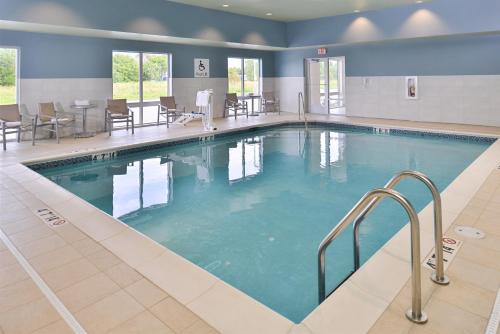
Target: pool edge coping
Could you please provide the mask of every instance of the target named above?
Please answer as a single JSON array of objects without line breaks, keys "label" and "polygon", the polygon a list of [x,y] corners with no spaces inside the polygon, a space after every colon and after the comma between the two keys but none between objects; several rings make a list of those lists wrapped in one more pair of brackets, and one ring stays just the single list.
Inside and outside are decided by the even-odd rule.
[{"label": "pool edge coping", "polygon": [[[320,306],[311,312],[300,324],[296,324],[235,288],[229,285],[161,245],[157,244],[151,239],[108,215],[60,187],[45,179],[48,183],[40,185],[46,193],[47,188],[60,194],[61,198],[53,198],[48,205],[57,212],[61,204],[67,201],[76,199],[81,201],[86,210],[91,209],[110,225],[115,225],[117,233],[110,235],[106,238],[94,237],[96,232],[88,229],[86,225],[79,223],[74,225],[110,250],[153,282],[160,281],[159,285],[175,298],[180,298],[183,304],[218,330],[223,332],[234,331],[226,328],[228,317],[235,312],[235,305],[231,303],[225,305],[228,310],[214,310],[213,299],[225,294],[241,303],[246,303],[247,307],[254,308],[254,319],[249,320],[249,313],[245,314],[246,323],[254,324],[263,321],[262,317],[266,318],[265,326],[270,325],[268,321],[276,321],[274,328],[265,327],[268,331],[285,333],[297,327],[315,333],[319,333],[332,328],[327,325],[330,319],[334,319],[333,315],[350,308],[345,303],[345,299],[340,309],[332,296],[354,296],[353,301],[359,301],[360,295],[371,301],[371,307],[375,305],[370,319],[361,323],[361,319],[356,319],[357,326],[363,325],[367,332],[389,304],[390,296],[382,296],[378,291],[375,293],[369,289],[363,289],[363,275],[370,267],[371,263],[384,256],[383,263],[388,260],[399,262],[401,266],[406,266],[409,272],[409,264],[402,258],[394,255],[394,249],[388,246],[405,236],[405,228],[392,237],[346,284],[342,286]],[[192,300],[184,296],[176,297],[176,293],[171,293],[166,289],[162,277],[150,278],[156,274],[149,272],[144,273],[146,265],[139,266],[136,258],[120,250],[119,243],[108,240],[125,233],[145,243],[139,253],[144,254],[152,254],[158,251],[155,244],[165,250],[150,260],[158,260],[162,256],[166,257],[166,262],[174,260],[188,263],[196,273],[197,268],[207,274],[206,281],[210,282],[205,290]],[[444,208],[450,200],[456,199],[462,204],[450,210],[445,210],[445,223],[443,227],[445,231],[453,220],[477,191],[491,171],[499,162],[489,157],[491,151],[500,151],[500,144],[497,140],[459,175],[442,193]],[[426,130],[419,128],[359,124],[359,126],[383,127],[393,129],[411,130],[421,132],[428,132],[462,134],[498,138],[498,135],[492,135],[455,131],[439,131],[435,129]],[[223,130],[217,133],[227,133],[241,131],[250,129],[298,122],[285,120],[259,124],[255,124]],[[6,167],[6,175],[14,166],[23,168],[22,173],[44,179],[42,176],[23,165],[37,161],[46,161],[55,159],[51,156],[25,161]],[[163,143],[198,137],[207,133],[202,132],[165,140],[148,141],[119,147],[125,149],[143,146],[146,144]],[[422,216],[422,235],[427,236],[432,233],[431,229],[428,225],[433,222],[429,218],[429,210],[430,204],[418,213]],[[464,194],[461,187],[465,180],[472,178],[476,179],[471,184],[477,183]],[[466,175],[477,167],[478,163],[482,165],[480,181],[476,175]],[[71,154],[60,154],[56,156],[66,158],[85,154],[89,152],[75,152]],[[354,123],[344,123],[336,121],[328,121],[314,120],[315,123],[332,123],[352,125]],[[73,220],[82,221],[76,213],[74,218],[65,216],[73,225]],[[397,275],[399,280],[405,283],[409,277],[404,278],[405,275]],[[432,249],[433,243],[425,253],[424,249],[428,247],[428,241],[421,251],[426,254]],[[348,317],[343,316],[344,321],[349,325],[353,325],[353,321],[347,321]],[[95,150],[94,152],[110,151],[114,148]],[[244,321],[237,321],[230,319],[240,327]],[[400,292],[400,288],[391,287],[390,291]],[[31,185],[25,189],[32,192]],[[342,325],[337,320],[335,326]],[[175,256],[165,255],[172,252]],[[40,199],[46,203],[47,199]],[[467,183],[470,188],[471,182]]]}]

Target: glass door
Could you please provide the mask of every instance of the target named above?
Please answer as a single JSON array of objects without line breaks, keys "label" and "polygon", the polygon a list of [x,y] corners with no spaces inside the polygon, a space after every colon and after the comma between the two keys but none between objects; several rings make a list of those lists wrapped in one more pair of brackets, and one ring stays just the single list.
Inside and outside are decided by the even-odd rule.
[{"label": "glass door", "polygon": [[335,57],[331,58],[313,58],[305,60],[306,80],[306,90],[309,112],[321,114],[345,114],[345,74],[344,57]]},{"label": "glass door", "polygon": [[[239,96],[261,96],[261,59],[245,58],[228,58],[228,93],[235,93]],[[250,112],[258,111],[259,107],[259,98],[248,99],[248,106]]]},{"label": "glass door", "polygon": [[345,74],[344,67],[344,57],[336,57],[334,58],[329,58],[328,62],[329,72],[329,114],[345,114],[344,105],[345,100],[344,93],[344,86],[345,88],[344,79]]},{"label": "glass door", "polygon": [[170,54],[154,53],[113,51],[113,99],[127,99],[129,106],[134,112],[134,124],[141,125],[155,123],[157,118],[157,106],[160,96],[170,95],[171,89],[170,62]]},{"label": "glass door", "polygon": [[321,58],[317,59],[306,59],[307,85],[307,96],[309,108],[309,113],[328,114],[328,98],[327,94],[328,90],[328,58]]},{"label": "glass door", "polygon": [[242,96],[243,88],[243,76],[242,78],[243,69],[242,58],[228,58],[228,93],[235,93],[239,96]]}]

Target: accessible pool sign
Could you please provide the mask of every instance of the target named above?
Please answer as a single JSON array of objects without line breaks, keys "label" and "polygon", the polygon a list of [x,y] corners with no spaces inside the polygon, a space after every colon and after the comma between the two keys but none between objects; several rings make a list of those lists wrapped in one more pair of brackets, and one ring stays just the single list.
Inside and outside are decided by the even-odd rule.
[{"label": "accessible pool sign", "polygon": [[194,77],[197,78],[209,78],[210,76],[210,66],[209,59],[205,59],[195,58],[194,61]]},{"label": "accessible pool sign", "polygon": [[[444,269],[446,270],[453,259],[456,255],[462,244],[462,241],[452,238],[444,236],[442,240],[443,240],[443,255]],[[435,253],[434,251],[425,259],[424,266],[429,268],[433,270],[435,269]]]}]

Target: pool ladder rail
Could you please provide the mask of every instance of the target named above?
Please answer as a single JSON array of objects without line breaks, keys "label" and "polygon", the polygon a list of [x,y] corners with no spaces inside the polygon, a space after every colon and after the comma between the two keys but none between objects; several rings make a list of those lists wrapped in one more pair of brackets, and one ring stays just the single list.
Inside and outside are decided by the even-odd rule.
[{"label": "pool ladder rail", "polygon": [[375,189],[365,194],[361,199],[329,233],[320,244],[318,251],[318,288],[320,305],[327,297],[325,275],[325,259],[326,249],[341,233],[350,224],[354,221],[353,241],[354,245],[354,271],[338,286],[344,282],[356,271],[360,268],[359,235],[359,227],[364,220],[383,199],[387,197],[391,198],[400,204],[405,210],[410,220],[411,238],[411,272],[412,306],[406,313],[406,317],[411,321],[417,323],[427,323],[427,316],[422,310],[421,285],[420,235],[420,223],[416,212],[412,204],[400,193],[393,188],[405,178],[414,178],[425,184],[432,194],[434,211],[434,231],[436,264],[431,279],[436,283],[442,285],[449,285],[449,279],[444,274],[442,233],[442,210],[440,193],[434,183],[424,174],[417,171],[406,170],[397,174],[382,188]]}]

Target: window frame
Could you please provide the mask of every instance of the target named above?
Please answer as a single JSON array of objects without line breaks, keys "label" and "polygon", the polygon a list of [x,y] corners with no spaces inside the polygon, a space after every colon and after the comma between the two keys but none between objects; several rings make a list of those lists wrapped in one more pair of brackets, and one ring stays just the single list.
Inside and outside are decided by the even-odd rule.
[{"label": "window frame", "polygon": [[16,56],[15,67],[16,65],[15,73],[16,77],[15,82],[15,100],[14,104],[20,104],[20,77],[21,57],[21,49],[19,46],[15,46],[5,45],[0,44],[0,49],[11,49],[16,50]]},{"label": "window frame", "polygon": [[250,57],[249,58],[236,56],[228,56],[226,60],[227,78],[228,79],[227,90],[229,93],[229,59],[239,59],[241,63],[241,74],[240,78],[241,82],[241,87],[240,87],[242,94],[242,96],[248,96],[245,93],[245,61],[248,60],[256,60],[258,61],[259,71],[259,91],[256,95],[262,95],[263,91],[263,75],[262,77],[263,69],[263,63],[262,58]]},{"label": "window frame", "polygon": [[[130,102],[126,104],[131,108],[139,108],[139,123],[134,125],[137,127],[148,126],[157,124],[154,122],[148,123],[144,123],[144,107],[149,107],[158,105],[160,101],[159,100],[149,101],[144,101],[144,83],[143,79],[144,61],[143,56],[146,54],[150,54],[165,55],[168,59],[167,84],[168,90],[164,93],[168,96],[172,95],[173,90],[172,79],[172,61],[173,57],[171,52],[155,51],[144,51],[130,50],[114,49],[111,54],[112,68],[112,73],[113,71],[113,55],[116,53],[133,53],[139,55],[139,101],[135,102]],[[113,74],[112,75],[112,97],[114,100],[114,85]]]}]

